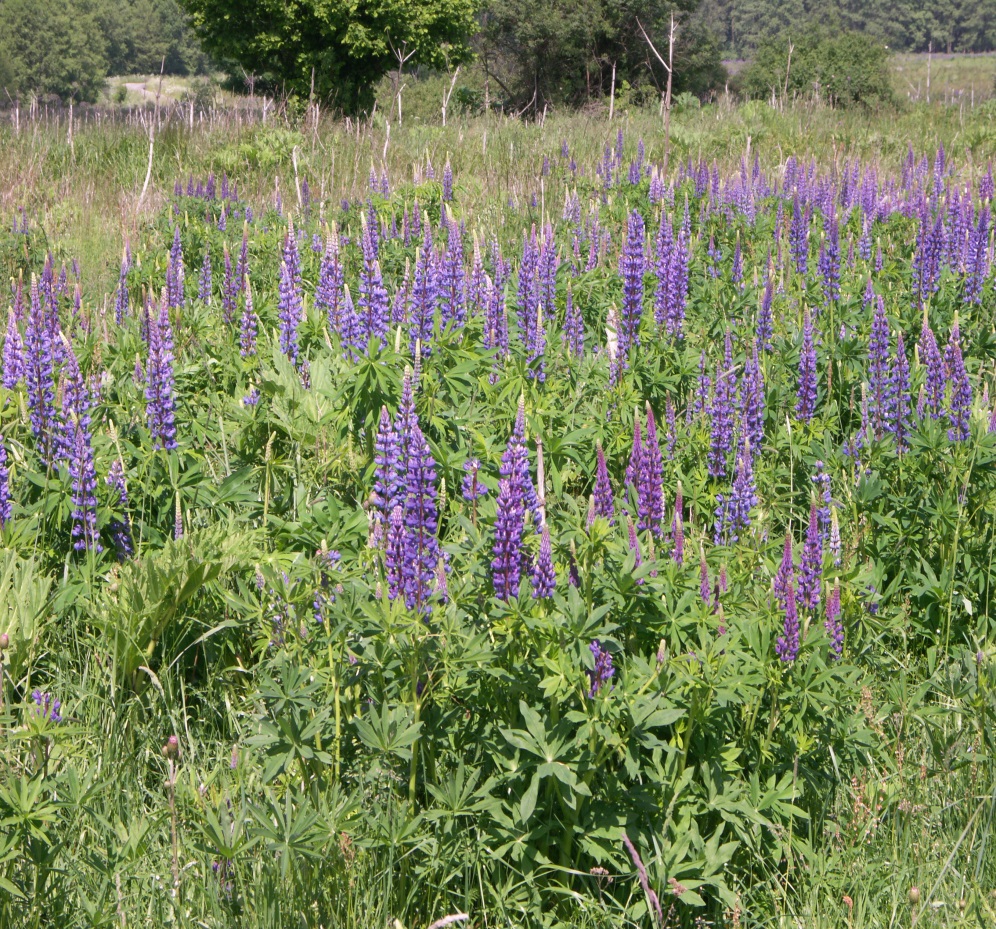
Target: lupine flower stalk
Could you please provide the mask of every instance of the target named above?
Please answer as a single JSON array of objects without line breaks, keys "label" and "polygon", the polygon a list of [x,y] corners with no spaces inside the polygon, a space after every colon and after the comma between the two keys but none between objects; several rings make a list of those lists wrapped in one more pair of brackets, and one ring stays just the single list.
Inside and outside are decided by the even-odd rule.
[{"label": "lupine flower stalk", "polygon": [[844,639],[844,631],[841,619],[841,605],[839,580],[835,580],[834,584],[827,595],[825,611],[825,620],[824,625],[831,644],[831,650],[836,658],[841,657]]},{"label": "lupine flower stalk", "polygon": [[24,348],[14,312],[11,308],[8,312],[8,324],[3,353],[3,386],[9,390],[13,390],[25,375],[25,368]]},{"label": "lupine flower stalk", "polygon": [[606,464],[604,451],[600,442],[596,446],[597,465],[593,499],[595,514],[608,520],[610,525],[614,524],[614,495]]},{"label": "lupine flower stalk", "polygon": [[552,559],[551,540],[548,526],[544,525],[541,534],[540,548],[532,571],[532,595],[534,599],[545,599],[551,597],[554,591],[556,582],[555,571]]},{"label": "lupine flower stalk", "polygon": [[69,462],[69,472],[72,484],[72,535],[74,547],[77,551],[99,552],[103,549],[98,539],[97,524],[96,478],[93,453],[88,429],[78,419],[73,422],[74,435],[72,451]]},{"label": "lupine flower stalk", "polygon": [[499,479],[495,523],[495,540],[491,565],[494,593],[498,599],[506,601],[517,597],[521,578],[522,556],[522,543],[524,528],[524,509],[520,487],[510,479]]},{"label": "lupine flower stalk", "polygon": [[805,542],[801,558],[798,585],[798,599],[801,605],[814,610],[818,607],[822,583],[823,561],[823,545],[822,534],[820,530],[817,504],[814,499],[811,503],[810,515]]},{"label": "lupine flower stalk", "polygon": [[951,427],[948,431],[950,441],[966,441],[970,435],[969,425],[973,400],[972,388],[964,364],[960,341],[960,334],[957,313],[945,353],[945,365],[947,369],[951,386],[948,408],[948,417]]},{"label": "lupine flower stalk", "polygon": [[12,503],[10,489],[10,481],[7,450],[1,435],[0,438],[0,528],[6,525],[12,517]]},{"label": "lupine flower stalk", "polygon": [[804,312],[803,327],[803,342],[799,365],[799,382],[795,412],[799,419],[804,422],[810,421],[815,413],[817,398],[817,358],[813,340],[813,327],[811,317],[807,308]]},{"label": "lupine flower stalk", "polygon": [[646,407],[647,423],[647,430],[637,478],[639,528],[655,535],[661,535],[664,511],[663,488],[663,462],[657,434],[657,430],[653,412],[648,402]]},{"label": "lupine flower stalk", "polygon": [[438,519],[435,462],[420,428],[416,424],[409,440],[406,470],[405,529],[405,559],[403,569],[405,596],[408,609],[427,614],[430,608],[428,601],[433,589],[435,567],[441,554],[437,537]]}]

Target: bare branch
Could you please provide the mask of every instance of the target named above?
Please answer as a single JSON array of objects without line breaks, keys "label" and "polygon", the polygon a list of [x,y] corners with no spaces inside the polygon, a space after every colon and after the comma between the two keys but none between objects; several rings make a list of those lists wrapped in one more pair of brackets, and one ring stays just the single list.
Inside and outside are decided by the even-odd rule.
[{"label": "bare branch", "polygon": [[[652,52],[665,69],[671,74],[671,65],[663,58],[654,45],[639,19],[637,17],[637,23],[644,38]],[[673,29],[673,16],[672,18],[672,31]]]}]

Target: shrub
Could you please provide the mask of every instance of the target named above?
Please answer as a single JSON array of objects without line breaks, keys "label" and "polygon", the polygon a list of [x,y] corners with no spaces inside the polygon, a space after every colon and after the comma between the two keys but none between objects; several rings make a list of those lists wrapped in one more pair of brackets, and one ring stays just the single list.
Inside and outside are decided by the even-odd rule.
[{"label": "shrub", "polygon": [[742,75],[741,86],[748,97],[766,97],[772,94],[815,94],[838,106],[846,107],[860,104],[872,106],[892,102],[893,97],[888,66],[888,53],[885,47],[866,35],[850,32],[835,34],[818,31],[799,37],[786,31],[759,46],[753,62]]}]

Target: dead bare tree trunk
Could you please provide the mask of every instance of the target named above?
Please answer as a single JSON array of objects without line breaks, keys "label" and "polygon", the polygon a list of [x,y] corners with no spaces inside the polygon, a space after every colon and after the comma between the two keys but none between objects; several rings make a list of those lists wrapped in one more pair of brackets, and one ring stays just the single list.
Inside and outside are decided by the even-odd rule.
[{"label": "dead bare tree trunk", "polygon": [[616,62],[613,60],[610,93],[609,122],[612,121],[614,112],[614,99],[616,75]]},{"label": "dead bare tree trunk", "polygon": [[442,105],[442,124],[444,128],[446,125],[448,104],[454,89],[456,80],[458,76],[461,67],[459,64],[453,74],[449,88],[444,94]]},{"label": "dead bare tree trunk", "polygon": [[672,103],[673,62],[674,48],[678,24],[672,11],[668,36],[668,58],[666,62],[656,48],[639,20],[637,22],[643,36],[653,54],[663,66],[667,73],[667,78],[664,99],[664,123],[665,145],[662,174],[666,174],[669,165],[670,149],[670,123]]},{"label": "dead bare tree trunk", "polygon": [[788,51],[786,73],[783,94],[783,107],[784,105],[784,101],[787,96],[791,63],[791,59],[794,48],[794,44],[790,42],[788,46]]}]

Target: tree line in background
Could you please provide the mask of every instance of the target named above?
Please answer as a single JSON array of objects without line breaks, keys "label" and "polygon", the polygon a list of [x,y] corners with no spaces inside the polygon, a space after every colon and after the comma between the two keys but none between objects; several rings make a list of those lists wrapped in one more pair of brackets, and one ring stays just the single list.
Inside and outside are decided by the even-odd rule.
[{"label": "tree line in background", "polygon": [[[96,101],[108,74],[202,72],[212,66],[226,72],[233,84],[271,93],[314,97],[347,114],[371,110],[376,84],[389,73],[450,71],[474,58],[484,82],[475,106],[498,106],[524,113],[541,113],[547,106],[580,105],[614,94],[636,104],[660,101],[673,63],[672,92],[703,96],[725,84],[722,55],[750,56],[755,62],[738,83],[748,95],[764,97],[772,93],[817,92],[837,104],[882,102],[890,96],[886,46],[895,50],[978,51],[996,49],[996,0],[632,0],[324,0],[256,0],[0,0],[0,87],[11,100],[31,94],[83,101]],[[672,17],[680,24],[669,47]]]},{"label": "tree line in background", "polygon": [[201,73],[211,65],[177,0],[0,0],[0,88],[10,100],[32,94],[94,103],[108,75],[160,73],[175,74]]},{"label": "tree line in background", "polygon": [[740,58],[749,58],[766,41],[790,31],[800,37],[811,27],[862,33],[886,45],[893,51],[980,52],[996,49],[996,0],[701,0],[700,15],[717,33],[725,53]]}]

